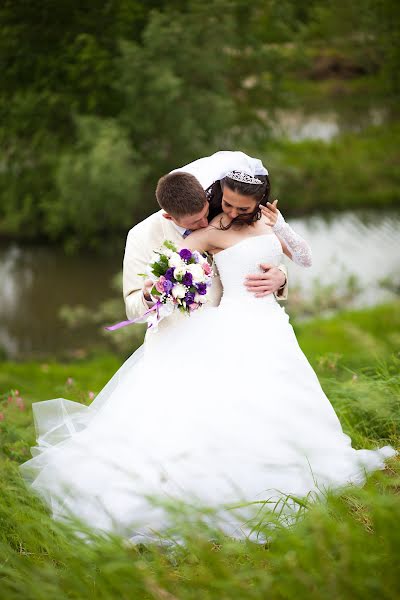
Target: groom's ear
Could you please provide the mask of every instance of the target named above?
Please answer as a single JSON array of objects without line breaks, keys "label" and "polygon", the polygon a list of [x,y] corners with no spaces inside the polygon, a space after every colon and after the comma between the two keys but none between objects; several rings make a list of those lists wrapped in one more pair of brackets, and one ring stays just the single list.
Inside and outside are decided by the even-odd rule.
[{"label": "groom's ear", "polygon": [[165,212],[163,212],[162,215],[165,219],[170,220],[174,219],[173,218],[171,215]]}]

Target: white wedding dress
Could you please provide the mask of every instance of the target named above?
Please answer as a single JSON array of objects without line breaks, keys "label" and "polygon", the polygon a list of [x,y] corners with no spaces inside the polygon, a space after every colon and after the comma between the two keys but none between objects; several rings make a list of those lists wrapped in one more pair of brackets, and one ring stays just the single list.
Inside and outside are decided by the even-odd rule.
[{"label": "white wedding dress", "polygon": [[[337,489],[348,484],[363,484],[367,472],[384,468],[384,459],[396,453],[390,446],[375,450],[354,450],[313,370],[299,347],[286,313],[271,294],[259,300],[245,290],[243,282],[246,273],[257,272],[260,261],[279,265],[282,258],[281,243],[273,233],[247,238],[215,256],[224,290],[219,308],[205,308],[188,317],[177,313],[171,317],[168,326],[147,335],[145,344],[126,361],[89,407],[62,398],[33,404],[38,437],[32,458],[21,466],[23,477],[49,504],[55,518],[77,517],[91,527],[124,535],[135,541],[157,538],[169,525],[169,515],[162,506],[154,504],[152,497],[183,500],[216,509],[222,530],[233,537],[256,539],[249,520],[266,500],[270,509],[289,495],[299,498],[311,495],[317,497],[329,489]],[[232,505],[255,503],[235,510]],[[290,510],[297,510],[293,500]]]}]

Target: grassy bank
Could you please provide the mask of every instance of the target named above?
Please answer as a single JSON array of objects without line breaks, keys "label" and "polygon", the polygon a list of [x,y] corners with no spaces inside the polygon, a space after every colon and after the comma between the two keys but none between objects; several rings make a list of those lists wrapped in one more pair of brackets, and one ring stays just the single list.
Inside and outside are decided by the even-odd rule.
[{"label": "grassy bank", "polygon": [[306,140],[298,142],[287,140],[276,140],[258,152],[270,169],[273,196],[280,198],[283,212],[290,214],[303,214],[315,211],[329,211],[366,208],[375,209],[400,207],[400,175],[397,167],[399,160],[400,124],[396,122],[382,126],[369,128],[360,133],[348,133],[339,135],[328,142],[317,140]]},{"label": "grassy bank", "polygon": [[[102,387],[122,361],[118,357],[109,355],[71,363],[4,363],[0,365],[0,387],[1,395],[0,446],[1,500],[0,507],[0,599],[128,598],[165,600],[192,599],[311,599],[398,598],[400,585],[397,573],[397,557],[400,551],[399,504],[400,465],[397,459],[392,460],[387,470],[374,475],[363,489],[351,488],[312,507],[292,529],[275,530],[268,547],[225,540],[199,521],[180,523],[186,544],[168,550],[154,547],[127,547],[121,540],[93,538],[93,544],[84,544],[65,527],[52,521],[39,501],[27,494],[18,476],[17,465],[28,457],[28,450],[34,439],[30,406],[32,401],[61,396],[86,402]],[[370,309],[343,313],[332,319],[311,321],[296,327],[300,344],[313,365],[355,447],[372,447],[389,443],[399,446],[400,434],[399,398],[400,392],[399,357],[400,303]]]}]

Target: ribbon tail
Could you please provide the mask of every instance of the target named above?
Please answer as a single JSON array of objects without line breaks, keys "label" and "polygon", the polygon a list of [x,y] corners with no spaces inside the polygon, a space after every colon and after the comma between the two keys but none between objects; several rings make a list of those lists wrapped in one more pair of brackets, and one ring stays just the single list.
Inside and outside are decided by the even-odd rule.
[{"label": "ribbon tail", "polygon": [[136,319],[122,321],[110,326],[107,326],[103,329],[110,331],[114,331],[129,325],[137,323],[144,322],[149,314],[155,311],[157,312],[157,317],[159,318],[159,303],[157,302],[154,306],[147,311],[140,317]]},{"label": "ribbon tail", "polygon": [[109,331],[114,331],[131,324],[135,322],[134,320],[127,320],[115,324],[113,325],[104,327],[104,329],[105,329]]}]

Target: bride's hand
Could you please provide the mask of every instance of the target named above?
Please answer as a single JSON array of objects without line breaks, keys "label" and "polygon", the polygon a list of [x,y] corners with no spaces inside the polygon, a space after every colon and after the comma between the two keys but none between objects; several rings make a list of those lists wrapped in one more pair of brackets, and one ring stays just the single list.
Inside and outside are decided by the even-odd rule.
[{"label": "bride's hand", "polygon": [[275,199],[273,203],[267,202],[267,206],[261,205],[260,205],[263,216],[267,219],[267,223],[272,227],[276,224],[278,218],[279,212],[277,208],[278,199]]}]

